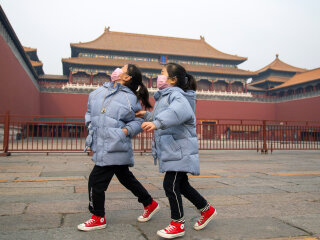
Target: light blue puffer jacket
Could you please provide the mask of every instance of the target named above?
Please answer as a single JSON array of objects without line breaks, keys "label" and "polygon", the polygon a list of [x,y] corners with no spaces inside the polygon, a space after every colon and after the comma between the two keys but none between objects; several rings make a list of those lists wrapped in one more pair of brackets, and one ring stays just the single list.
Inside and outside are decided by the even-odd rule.
[{"label": "light blue puffer jacket", "polygon": [[[126,165],[133,166],[134,164],[133,153],[131,139],[133,137],[142,131],[141,126],[143,120],[135,117],[135,112],[141,110],[142,108],[134,93],[127,87],[118,83],[114,87],[112,82],[106,82],[103,86],[90,93],[88,101],[88,107],[85,116],[85,121],[87,126],[91,121],[93,132],[91,149],[94,153],[92,159],[97,166],[118,165]],[[120,128],[127,128],[128,132],[128,136],[126,136]],[[105,107],[105,114],[103,110]]]},{"label": "light blue puffer jacket", "polygon": [[155,93],[154,97],[156,102],[153,112],[147,112],[144,117],[146,121],[153,121],[157,128],[154,133],[154,137],[152,153],[156,164],[157,160],[159,161],[159,172],[176,171],[187,172],[198,176],[200,172],[198,150],[198,143],[196,131],[195,102],[195,91],[184,92],[181,88],[175,87],[169,87]]}]

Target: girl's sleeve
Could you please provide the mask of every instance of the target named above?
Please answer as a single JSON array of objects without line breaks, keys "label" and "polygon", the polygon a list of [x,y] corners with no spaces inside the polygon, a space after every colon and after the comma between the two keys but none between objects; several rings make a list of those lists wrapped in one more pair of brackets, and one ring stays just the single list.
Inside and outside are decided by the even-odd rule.
[{"label": "girl's sleeve", "polygon": [[88,126],[91,121],[91,103],[90,105],[91,99],[91,94],[89,94],[87,106],[87,110],[85,114],[85,125]]},{"label": "girl's sleeve", "polygon": [[181,93],[177,93],[172,96],[173,97],[171,102],[168,108],[158,114],[153,122],[155,125],[157,129],[164,129],[182,124],[193,118],[194,114],[194,113],[188,101]]},{"label": "girl's sleeve", "polygon": [[[142,132],[141,125],[143,121],[143,119],[141,118],[135,117],[130,121],[126,122],[126,126],[125,127],[128,131],[128,135],[129,137],[133,137]],[[133,111],[136,112],[141,110],[142,108],[139,101],[138,100],[136,104],[133,108]]]},{"label": "girl's sleeve", "polygon": [[152,114],[153,112],[146,111],[145,115],[143,117],[144,121],[151,121],[152,120],[151,117],[152,119]]}]

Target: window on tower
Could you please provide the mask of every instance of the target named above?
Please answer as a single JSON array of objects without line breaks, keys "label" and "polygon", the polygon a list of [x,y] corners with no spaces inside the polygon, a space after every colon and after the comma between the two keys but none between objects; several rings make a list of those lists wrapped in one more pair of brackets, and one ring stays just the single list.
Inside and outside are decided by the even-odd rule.
[{"label": "window on tower", "polygon": [[166,64],[167,62],[167,56],[160,56],[160,64]]}]

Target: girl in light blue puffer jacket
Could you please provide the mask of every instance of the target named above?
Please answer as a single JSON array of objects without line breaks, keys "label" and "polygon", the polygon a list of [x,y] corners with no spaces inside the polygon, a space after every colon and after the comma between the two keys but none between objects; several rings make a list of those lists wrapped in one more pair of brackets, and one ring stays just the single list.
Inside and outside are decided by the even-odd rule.
[{"label": "girl in light blue puffer jacket", "polygon": [[136,117],[134,113],[141,110],[140,99],[145,108],[151,108],[148,92],[142,81],[142,75],[139,69],[135,65],[129,64],[121,68],[116,69],[111,77],[116,81],[107,82],[101,87],[89,94],[88,107],[85,117],[85,121],[90,130],[86,142],[86,147],[90,147],[93,152],[92,160],[96,163],[89,177],[88,187],[89,197],[89,211],[93,214],[91,219],[84,223],[78,225],[78,229],[84,231],[106,228],[105,211],[105,193],[113,176],[116,175],[121,184],[132,192],[144,206],[145,211],[137,220],[141,222],[147,222],[159,209],[159,204],[155,202],[147,191],[135,177],[128,168],[134,166],[133,152],[131,142],[131,138],[141,132],[141,127],[142,119]]},{"label": "girl in light blue puffer jacket", "polygon": [[135,115],[140,116],[144,116],[146,122],[141,125],[142,129],[149,131],[155,130],[152,151],[155,162],[159,161],[159,168],[160,172],[165,172],[163,186],[170,205],[172,221],[168,227],[157,232],[158,235],[165,238],[173,238],[183,236],[185,232],[184,227],[184,217],[181,194],[193,203],[201,213],[201,216],[194,226],[195,230],[203,229],[213,218],[218,213],[189,183],[187,174],[200,175],[198,148],[198,143],[196,131],[195,103],[196,99],[195,95],[196,85],[195,79],[180,65],[173,63],[168,63],[162,70],[161,74],[158,78],[157,83],[160,90],[156,92],[154,97],[156,101],[153,112],[140,111]]}]

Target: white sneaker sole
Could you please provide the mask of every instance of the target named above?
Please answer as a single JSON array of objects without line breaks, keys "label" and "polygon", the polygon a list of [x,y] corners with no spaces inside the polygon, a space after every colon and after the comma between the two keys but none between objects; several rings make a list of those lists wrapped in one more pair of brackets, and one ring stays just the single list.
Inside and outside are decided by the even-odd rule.
[{"label": "white sneaker sole", "polygon": [[79,225],[78,226],[78,230],[85,231],[89,231],[102,229],[106,228],[107,225],[105,224],[103,225],[101,225],[93,227],[87,227]]},{"label": "white sneaker sole", "polygon": [[155,214],[160,210],[160,206],[158,203],[158,205],[154,211],[150,214],[148,218],[139,218],[143,216],[141,216],[136,219],[140,222],[146,222],[150,220],[154,214]]},{"label": "white sneaker sole", "polygon": [[157,235],[164,238],[169,239],[171,239],[184,236],[185,232],[185,231],[180,233],[174,234],[169,234],[163,233],[159,230],[158,232],[157,230]]},{"label": "white sneaker sole", "polygon": [[194,229],[196,230],[200,230],[206,227],[207,225],[213,218],[217,216],[217,210],[215,210],[215,211],[210,218],[208,218],[206,222],[203,224],[199,226],[194,225]]}]

